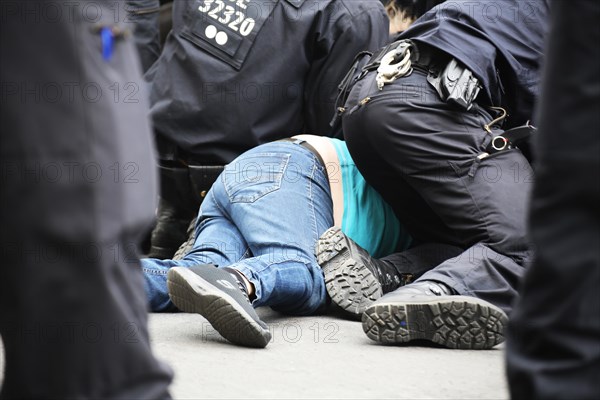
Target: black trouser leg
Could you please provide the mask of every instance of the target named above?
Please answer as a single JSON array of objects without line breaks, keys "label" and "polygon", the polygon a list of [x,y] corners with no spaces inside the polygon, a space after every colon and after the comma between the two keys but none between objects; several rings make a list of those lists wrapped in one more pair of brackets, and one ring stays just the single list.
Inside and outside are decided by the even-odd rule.
[{"label": "black trouser leg", "polygon": [[555,1],[553,5],[553,22],[541,99],[539,131],[534,148],[538,160],[536,182],[531,202],[530,235],[537,248],[535,261],[527,273],[508,329],[507,348],[507,367],[511,396],[515,399],[597,399],[600,395],[600,238],[600,215],[598,209],[600,202],[600,76],[600,54],[598,46],[600,35],[597,22],[600,18],[600,3],[588,1],[563,2]]},{"label": "black trouser leg", "polygon": [[[0,398],[161,399],[169,397],[168,388],[173,373],[153,357],[148,334],[146,302],[137,250],[140,236],[153,221],[156,191],[156,175],[146,101],[142,96],[134,102],[115,103],[111,89],[133,83],[143,86],[133,44],[128,37],[115,39],[110,60],[103,56],[99,27],[116,23],[109,2],[94,1],[100,20],[88,21],[82,12],[88,2],[66,3],[56,1],[50,9],[60,11],[60,19],[34,19],[29,12],[39,2],[11,2],[10,11],[28,18],[8,17],[0,23],[0,83],[21,82],[23,86],[12,87],[3,99],[0,109],[0,161],[3,173],[0,194],[0,251],[2,255],[2,273],[0,279],[0,332],[4,343],[6,366]],[[38,92],[42,88],[56,88],[68,84],[50,97]]]},{"label": "black trouser leg", "polygon": [[404,275],[412,275],[412,280],[417,279],[425,273],[448,259],[459,256],[464,251],[460,247],[439,243],[427,243],[414,246],[404,251],[386,256],[381,259],[394,266],[397,272]]},{"label": "black trouser leg", "polygon": [[[475,296],[491,302],[508,312],[515,297],[517,281],[522,274],[529,255],[525,233],[525,208],[530,185],[530,166],[518,150],[508,151],[477,162],[477,155],[483,152],[490,138],[482,126],[493,118],[478,106],[468,112],[454,108],[440,100],[434,89],[430,87],[424,74],[414,70],[412,75],[400,79],[378,91],[372,73],[357,84],[353,91],[360,97],[372,97],[369,101],[344,118],[343,126],[350,153],[364,176],[385,198],[412,235],[422,242],[444,243],[464,249],[462,254],[439,265],[424,274],[421,279],[430,279],[443,282],[462,294]],[[516,178],[513,171],[521,171]]]}]

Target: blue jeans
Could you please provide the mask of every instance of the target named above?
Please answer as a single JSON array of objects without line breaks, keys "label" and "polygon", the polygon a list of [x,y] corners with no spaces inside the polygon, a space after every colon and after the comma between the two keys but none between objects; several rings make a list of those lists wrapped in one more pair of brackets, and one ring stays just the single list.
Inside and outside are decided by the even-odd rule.
[{"label": "blue jeans", "polygon": [[169,268],[211,263],[219,267],[230,267],[238,269],[254,284],[256,297],[253,307],[268,306],[279,312],[295,315],[308,315],[316,312],[325,305],[326,295],[323,274],[314,255],[314,246],[319,236],[333,224],[333,208],[326,170],[313,153],[294,142],[274,142],[259,146],[243,154],[227,166],[206,196],[200,208],[196,226],[196,238],[193,249],[181,260],[142,259],[142,263],[149,302],[153,311],[166,311],[175,309],[168,296],[166,275]]}]

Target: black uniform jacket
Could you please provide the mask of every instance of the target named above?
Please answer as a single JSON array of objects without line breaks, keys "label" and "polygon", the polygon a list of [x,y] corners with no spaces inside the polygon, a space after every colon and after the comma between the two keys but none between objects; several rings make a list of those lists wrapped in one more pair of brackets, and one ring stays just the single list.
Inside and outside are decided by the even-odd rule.
[{"label": "black uniform jacket", "polygon": [[[175,145],[183,152],[207,163],[227,163],[247,149],[263,143],[303,132],[321,135],[331,135],[330,124],[338,85],[359,51],[380,48],[388,40],[388,21],[380,1],[370,0],[182,0],[174,2],[173,27],[161,56],[145,76],[150,83],[151,113],[157,135]],[[164,151],[161,157],[170,158]]]}]

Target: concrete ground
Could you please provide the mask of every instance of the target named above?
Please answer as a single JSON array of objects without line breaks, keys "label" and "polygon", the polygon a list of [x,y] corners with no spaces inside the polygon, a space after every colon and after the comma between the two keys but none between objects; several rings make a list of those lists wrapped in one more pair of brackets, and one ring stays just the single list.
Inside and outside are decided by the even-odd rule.
[{"label": "concrete ground", "polygon": [[[156,355],[174,368],[175,376],[171,394],[177,399],[364,399],[508,399],[508,394],[504,371],[504,353],[502,345],[487,351],[471,351],[418,347],[383,346],[369,340],[363,333],[359,322],[347,320],[337,315],[295,318],[283,317],[267,309],[259,309],[259,314],[272,328],[273,339],[266,349],[248,349],[228,344],[201,316],[192,314],[151,314],[150,319],[150,333]],[[0,346],[0,374],[3,368],[2,351]]]},{"label": "concrete ground", "polygon": [[508,399],[507,385],[504,375],[504,357],[503,344],[490,351],[471,351],[416,347],[383,346],[373,342],[365,336],[359,322],[347,320],[335,315],[295,318],[283,317],[267,309],[259,309],[259,314],[272,328],[273,339],[266,349],[250,349],[234,346],[225,341],[201,316],[189,314],[152,314],[150,320],[150,331],[157,356],[170,364],[177,373],[171,391],[176,399],[220,398],[249,399],[361,399],[366,398],[389,399]]}]

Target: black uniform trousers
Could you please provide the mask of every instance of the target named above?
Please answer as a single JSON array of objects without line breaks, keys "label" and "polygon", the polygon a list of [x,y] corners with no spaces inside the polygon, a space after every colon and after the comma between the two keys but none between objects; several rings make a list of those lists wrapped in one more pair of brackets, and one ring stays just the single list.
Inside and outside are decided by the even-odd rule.
[{"label": "black uniform trousers", "polygon": [[[396,80],[379,91],[375,82],[375,71],[369,74],[354,86],[347,103],[347,114],[343,120],[343,129],[350,153],[367,181],[384,197],[418,243],[441,243],[462,248],[462,253],[425,272],[421,278],[443,282],[461,294],[474,296],[490,302],[509,312],[516,293],[516,285],[530,256],[525,234],[525,212],[531,177],[531,167],[518,149],[501,152],[479,160],[492,136],[482,127],[494,118],[476,103],[470,111],[465,111],[442,101],[435,90],[428,83],[424,72],[416,70],[408,76]],[[402,268],[402,254],[387,256],[387,260]]]},{"label": "black uniform trousers", "polygon": [[507,367],[511,396],[515,399],[600,399],[600,211],[600,79],[600,29],[597,22],[600,18],[600,2],[582,1],[569,2],[554,1],[552,29],[549,41],[547,67],[544,78],[539,112],[540,126],[534,148],[536,156],[536,181],[532,197],[529,228],[532,241],[536,246],[536,257],[524,280],[508,331],[507,342]]},{"label": "black uniform trousers", "polygon": [[[0,197],[0,248],[2,256],[2,272],[0,276],[0,332],[4,345],[5,371],[0,398],[79,398],[158,399],[169,397],[168,388],[173,373],[152,356],[147,327],[147,308],[137,250],[141,234],[148,230],[154,214],[157,183],[146,100],[140,90],[138,97],[123,97],[125,85],[142,85],[141,72],[130,35],[118,36],[127,27],[115,23],[110,2],[74,2],[2,1],[3,15],[0,25],[0,80],[2,87],[2,104],[0,108],[0,163],[2,174]],[[108,41],[103,47],[100,30],[105,25],[117,35],[111,50]],[[114,90],[121,88],[121,98]]]}]

